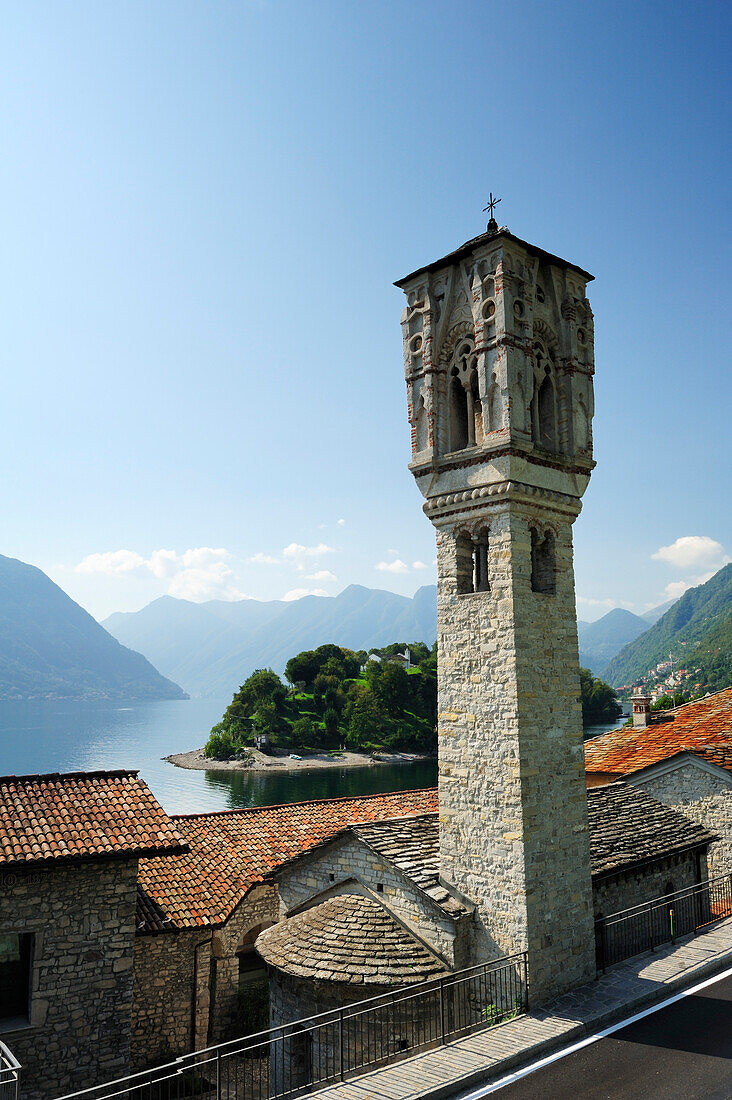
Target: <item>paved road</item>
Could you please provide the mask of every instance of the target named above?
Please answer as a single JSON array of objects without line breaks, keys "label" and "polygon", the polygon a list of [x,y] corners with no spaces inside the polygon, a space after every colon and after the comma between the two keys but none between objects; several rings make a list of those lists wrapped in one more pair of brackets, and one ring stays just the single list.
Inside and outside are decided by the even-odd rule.
[{"label": "paved road", "polygon": [[494,1093],[498,1100],[732,1100],[732,978],[728,978],[649,1016]]}]

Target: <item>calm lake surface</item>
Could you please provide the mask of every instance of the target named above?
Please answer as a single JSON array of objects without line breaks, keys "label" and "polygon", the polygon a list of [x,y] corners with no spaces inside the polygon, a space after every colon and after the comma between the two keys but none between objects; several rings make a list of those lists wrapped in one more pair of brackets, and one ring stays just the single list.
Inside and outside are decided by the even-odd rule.
[{"label": "calm lake surface", "polygon": [[[186,771],[161,759],[168,754],[199,748],[206,740],[210,727],[219,720],[230,700],[209,698],[136,704],[126,706],[108,703],[66,702],[0,702],[0,774],[12,774],[117,768],[137,769],[169,813],[197,812],[426,787],[436,784],[437,761],[423,761],[410,764],[269,774],[240,772]],[[586,736],[602,732],[611,725],[587,729]]]}]

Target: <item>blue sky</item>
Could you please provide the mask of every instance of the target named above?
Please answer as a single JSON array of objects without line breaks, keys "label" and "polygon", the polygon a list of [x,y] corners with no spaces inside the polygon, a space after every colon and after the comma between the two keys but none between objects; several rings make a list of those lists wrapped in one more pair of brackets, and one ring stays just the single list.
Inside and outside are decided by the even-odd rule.
[{"label": "blue sky", "polygon": [[434,539],[411,476],[399,322],[402,303],[392,281],[482,231],[488,190],[500,194],[499,220],[517,234],[590,270],[596,333],[596,469],[575,529],[578,614],[588,620],[619,604],[641,612],[717,569],[732,550],[730,507],[730,360],[725,320],[729,299],[729,4],[719,3],[345,2],[52,2],[4,0],[0,17],[0,199],[4,213],[1,302],[4,360],[0,429],[3,517],[0,551],[40,566],[96,616],[138,608],[164,591],[189,598],[293,598],[306,590],[335,594],[351,582],[409,593],[434,579]]}]

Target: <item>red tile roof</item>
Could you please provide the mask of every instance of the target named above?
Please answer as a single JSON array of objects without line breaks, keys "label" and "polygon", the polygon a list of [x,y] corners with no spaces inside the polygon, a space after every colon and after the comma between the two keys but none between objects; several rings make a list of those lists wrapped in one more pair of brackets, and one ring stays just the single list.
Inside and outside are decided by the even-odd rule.
[{"label": "red tile roof", "polygon": [[141,886],[178,928],[218,924],[226,920],[251,887],[262,880],[267,873],[289,858],[307,850],[351,823],[373,821],[437,810],[437,789],[428,789],[355,797],[312,801],[207,814],[180,815],[173,818],[176,827],[190,844],[190,851],[183,855],[147,858],[140,861],[138,879]]},{"label": "red tile roof", "polygon": [[135,771],[76,772],[75,773],[0,777],[0,866],[46,863],[105,857],[137,857],[143,854],[177,853],[185,850],[185,843],[168,816]]},{"label": "red tile roof", "polygon": [[683,751],[688,751],[732,772],[732,686],[701,700],[687,704],[673,711],[669,720],[652,721],[648,727],[623,727],[590,739],[585,745],[586,771],[626,775],[667,759]]}]

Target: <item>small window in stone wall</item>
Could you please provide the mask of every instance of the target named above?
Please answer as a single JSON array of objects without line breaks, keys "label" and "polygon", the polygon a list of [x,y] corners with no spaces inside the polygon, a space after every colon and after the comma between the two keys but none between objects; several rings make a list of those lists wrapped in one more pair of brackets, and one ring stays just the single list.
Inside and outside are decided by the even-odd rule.
[{"label": "small window in stone wall", "polygon": [[11,1020],[25,1021],[29,1020],[30,1004],[31,968],[33,938],[31,934],[11,932],[7,933],[0,932],[0,1021],[5,1022]]},{"label": "small window in stone wall", "polygon": [[556,562],[554,534],[550,531],[543,533],[532,527],[531,532],[531,590],[538,593],[555,594],[556,590]]},{"label": "small window in stone wall", "polygon": [[456,569],[457,589],[459,594],[466,594],[490,591],[489,569],[489,544],[487,531],[481,531],[473,538],[467,535],[458,536],[456,543]]}]

